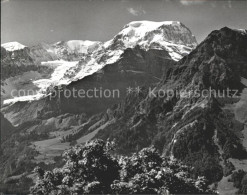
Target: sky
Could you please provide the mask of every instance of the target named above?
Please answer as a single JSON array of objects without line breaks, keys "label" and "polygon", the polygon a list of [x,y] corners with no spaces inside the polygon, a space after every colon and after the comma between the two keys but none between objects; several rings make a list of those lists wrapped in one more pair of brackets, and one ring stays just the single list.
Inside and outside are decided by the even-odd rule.
[{"label": "sky", "polygon": [[247,29],[247,0],[1,0],[1,43],[13,41],[17,41],[27,46],[31,46],[41,42],[54,43],[59,41],[78,40],[105,41],[110,40],[115,35],[128,23],[132,21],[144,20],[159,21],[180,21],[189,28],[196,37],[199,43],[213,30],[219,29],[225,26],[240,29]]}]

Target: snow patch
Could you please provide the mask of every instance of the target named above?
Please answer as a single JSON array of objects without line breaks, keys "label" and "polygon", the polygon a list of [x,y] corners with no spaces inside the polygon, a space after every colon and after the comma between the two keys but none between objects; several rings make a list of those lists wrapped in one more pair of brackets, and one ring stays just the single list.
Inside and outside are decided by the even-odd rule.
[{"label": "snow patch", "polygon": [[50,79],[40,79],[32,82],[36,85],[36,86],[40,88],[41,92],[45,92],[49,86],[56,86],[65,85],[69,84],[71,81],[67,78],[65,76],[66,71],[71,68],[76,66],[77,65],[79,61],[74,61],[70,62],[62,60],[58,60],[54,61],[42,62],[41,64],[45,66],[52,66],[56,68],[52,74]]},{"label": "snow patch", "polygon": [[17,42],[7,42],[9,43],[5,43],[1,45],[1,46],[7,50],[8,51],[14,51],[23,49],[27,46],[21,44]]},{"label": "snow patch", "polygon": [[13,104],[17,102],[28,102],[41,99],[41,98],[45,97],[45,94],[39,93],[35,95],[25,96],[15,97],[11,99],[8,99],[3,101],[3,105],[8,105]]},{"label": "snow patch", "polygon": [[51,78],[47,79],[39,79],[31,82],[39,88],[39,91],[34,95],[22,96],[16,97],[9,99],[3,101],[3,104],[6,105],[15,103],[19,101],[21,102],[24,101],[29,101],[38,100],[48,95],[46,92],[49,87],[65,85],[67,85],[72,81],[65,77],[65,74],[68,69],[73,67],[77,65],[78,63],[78,61],[69,62],[67,61],[62,60],[58,60],[54,61],[42,62],[41,65],[46,66],[52,67],[54,68],[54,72],[52,73]]}]

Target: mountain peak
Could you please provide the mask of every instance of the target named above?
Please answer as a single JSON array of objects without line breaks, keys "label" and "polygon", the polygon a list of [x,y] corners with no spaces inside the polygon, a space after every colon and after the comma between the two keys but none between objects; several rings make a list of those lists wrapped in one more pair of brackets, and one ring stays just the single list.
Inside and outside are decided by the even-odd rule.
[{"label": "mountain peak", "polygon": [[221,28],[219,31],[220,32],[236,32],[240,34],[245,35],[247,34],[247,29],[233,29],[226,26],[226,27]]},{"label": "mountain peak", "polygon": [[139,27],[145,27],[149,29],[153,30],[163,25],[178,25],[182,24],[178,21],[164,21],[160,22],[150,21],[145,20],[141,21],[133,21],[124,26],[124,28],[126,28],[130,26],[138,28]]},{"label": "mountain peak", "polygon": [[247,69],[246,65],[247,55],[247,34],[242,30],[237,30],[226,27],[220,28],[222,29],[212,31],[206,38],[206,39],[199,44],[197,48],[186,57],[179,61],[177,65],[174,66],[174,69],[171,75],[173,78],[171,82],[175,80],[180,80],[180,83],[184,86],[191,82],[196,83],[201,87],[207,88],[210,87],[221,90],[230,88],[231,89],[236,89],[241,91],[244,86],[241,83],[241,78],[247,78]]},{"label": "mountain peak", "polygon": [[14,51],[23,49],[27,46],[21,44],[21,43],[15,41],[13,42],[8,42],[1,45],[1,46],[7,50],[8,51]]},{"label": "mountain peak", "polygon": [[76,53],[81,54],[91,53],[92,51],[97,49],[101,44],[102,43],[98,41],[80,40],[71,40],[67,41],[60,41],[52,45],[49,51],[52,51],[61,55],[60,56],[62,59],[63,57],[66,53],[68,54],[72,54]]},{"label": "mountain peak", "polygon": [[119,48],[134,48],[137,44],[143,49],[147,50],[151,49],[166,50],[168,51],[172,59],[176,61],[180,60],[183,56],[189,53],[197,46],[197,42],[195,38],[187,27],[178,21],[165,21],[161,22],[145,21],[134,21],[124,26],[124,27],[113,39],[105,43],[106,48],[110,47]]}]

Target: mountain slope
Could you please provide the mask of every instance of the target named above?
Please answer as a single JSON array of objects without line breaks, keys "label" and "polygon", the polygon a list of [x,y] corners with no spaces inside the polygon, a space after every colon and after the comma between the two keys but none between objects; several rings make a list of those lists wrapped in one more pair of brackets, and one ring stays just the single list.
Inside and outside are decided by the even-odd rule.
[{"label": "mountain slope", "polygon": [[[133,88],[145,84],[149,86],[160,81],[162,76],[174,63],[174,61],[169,59],[163,58],[169,54],[165,51],[155,50],[144,51],[138,47],[132,49],[128,49],[122,54],[121,58],[118,62],[105,66],[102,70],[95,73],[80,80],[73,82],[67,86],[65,86],[61,89],[57,89],[52,95],[37,101],[23,102],[19,102],[3,107],[2,111],[9,120],[15,125],[23,123],[25,121],[32,120],[40,115],[43,119],[47,119],[51,117],[66,113],[70,113],[74,114],[85,113],[89,115],[104,111],[113,104],[117,103],[123,99],[124,99],[127,93],[127,88],[132,87]],[[92,98],[85,96],[84,98],[80,98],[78,94],[67,97],[65,91],[73,93],[73,91],[78,92],[81,90],[86,91],[95,89],[103,91],[107,90],[112,92],[117,89],[118,92],[115,97],[105,97],[103,96],[99,97],[93,96]]]},{"label": "mountain slope", "polygon": [[0,113],[1,119],[1,123],[0,138],[0,156],[1,154],[1,143],[5,141],[8,137],[9,136],[12,134],[15,129],[9,121],[5,118],[4,117],[2,113]]},{"label": "mountain slope", "polygon": [[[229,107],[240,100],[240,94],[245,87],[241,81],[241,78],[247,78],[247,34],[234,30],[225,27],[212,33],[192,52],[181,60],[170,70],[165,78],[150,92],[150,88],[143,88],[142,92],[138,94],[134,93],[128,96],[124,102],[108,111],[110,120],[114,119],[114,122],[102,128],[96,135],[97,138],[110,139],[116,139],[119,153],[127,153],[136,151],[151,144],[153,144],[167,155],[182,160],[186,163],[195,166],[194,174],[204,175],[212,182],[220,180],[228,158],[246,158],[246,152],[242,145],[240,135],[244,127],[243,122],[238,120],[233,112]],[[175,96],[169,96],[162,93],[167,90],[177,91]],[[208,93],[210,88],[221,92],[216,94],[214,92],[203,94],[203,89]],[[227,95],[227,89],[231,90],[228,96]],[[225,92],[225,96],[221,97],[223,92]],[[234,96],[236,89],[238,93]]]}]

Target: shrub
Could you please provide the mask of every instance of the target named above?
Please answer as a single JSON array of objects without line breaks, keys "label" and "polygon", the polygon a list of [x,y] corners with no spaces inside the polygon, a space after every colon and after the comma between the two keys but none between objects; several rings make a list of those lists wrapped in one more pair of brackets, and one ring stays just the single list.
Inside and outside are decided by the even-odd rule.
[{"label": "shrub", "polygon": [[106,143],[101,140],[94,140],[82,145],[78,145],[65,152],[63,156],[67,163],[61,168],[56,168],[52,171],[44,171],[40,168],[36,168],[35,171],[38,176],[36,183],[31,189],[31,194],[106,194],[124,194],[141,194],[176,193],[213,193],[207,187],[207,183],[204,177],[200,177],[196,180],[190,178],[188,172],[191,168],[183,165],[176,161],[172,161],[162,158],[154,147],[145,148],[139,152],[128,157],[124,156],[117,156],[113,154],[114,143],[107,141]]}]

